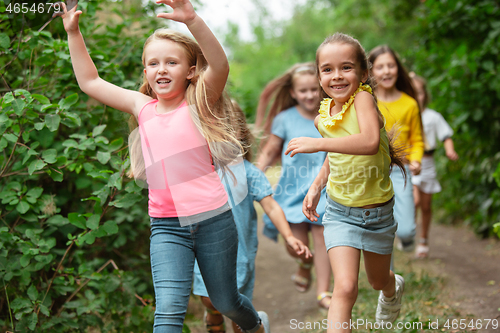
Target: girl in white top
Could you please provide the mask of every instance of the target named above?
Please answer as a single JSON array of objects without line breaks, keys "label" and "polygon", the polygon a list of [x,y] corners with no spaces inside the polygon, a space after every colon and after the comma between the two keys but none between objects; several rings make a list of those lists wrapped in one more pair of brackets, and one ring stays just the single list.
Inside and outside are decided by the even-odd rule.
[{"label": "girl in white top", "polygon": [[449,159],[453,161],[458,160],[458,155],[455,150],[453,142],[451,138],[453,131],[441,114],[434,110],[427,108],[429,101],[429,95],[426,88],[426,81],[420,76],[410,73],[420,107],[423,110],[422,115],[422,122],[426,140],[424,154],[421,165],[421,173],[412,178],[415,206],[416,211],[420,207],[422,214],[422,222],[420,230],[420,239],[416,249],[415,256],[418,258],[427,258],[429,252],[428,239],[432,213],[431,209],[432,205],[432,194],[437,193],[441,191],[441,187],[436,177],[436,171],[433,154],[437,146],[437,140],[443,142],[446,154]]}]

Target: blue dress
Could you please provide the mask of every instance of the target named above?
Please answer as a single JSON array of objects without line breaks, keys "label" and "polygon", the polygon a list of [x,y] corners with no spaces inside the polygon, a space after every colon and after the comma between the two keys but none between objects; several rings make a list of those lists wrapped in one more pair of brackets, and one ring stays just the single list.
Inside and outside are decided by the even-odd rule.
[{"label": "blue dress", "polygon": [[[290,140],[299,137],[303,137],[322,138],[314,124],[314,120],[304,118],[299,112],[295,106],[279,113],[275,118],[272,125],[271,133],[283,139],[283,145],[281,157],[282,170],[280,178],[275,190],[274,198],[279,203],[283,210],[289,223],[300,223],[305,222],[320,225],[325,212],[326,200],[326,190],[323,189],[320,200],[316,209],[320,216],[317,222],[312,222],[306,218],[302,211],[302,203],[311,185],[321,169],[325,160],[327,153],[321,152],[310,154],[298,154],[293,157],[284,154]],[[268,217],[264,215],[264,224],[263,234],[276,241],[278,232]]]},{"label": "blue dress", "polygon": [[[262,171],[246,160],[242,161],[244,162],[230,167],[236,179],[236,184],[230,174],[227,174],[222,181],[228,194],[230,206],[231,206],[238,233],[237,278],[237,285],[240,292],[252,300],[255,280],[255,260],[258,246],[257,229],[257,215],[254,205],[254,200],[259,202],[264,198],[274,193],[268,180]],[[208,293],[205,286],[197,263],[195,263],[194,271],[193,294],[208,297]]]}]

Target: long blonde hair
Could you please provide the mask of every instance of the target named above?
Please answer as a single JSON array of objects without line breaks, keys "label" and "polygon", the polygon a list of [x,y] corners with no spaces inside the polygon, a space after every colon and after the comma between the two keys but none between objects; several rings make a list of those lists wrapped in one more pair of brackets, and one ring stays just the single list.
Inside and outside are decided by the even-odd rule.
[{"label": "long blonde hair", "polygon": [[[263,127],[264,135],[270,134],[272,122],[278,113],[298,104],[298,103],[291,95],[290,90],[293,89],[294,80],[299,76],[304,75],[311,75],[316,76],[316,68],[313,62],[309,62],[305,63],[298,63],[289,68],[285,73],[269,82],[265,87],[261,94],[258,105],[255,126],[257,130]],[[269,109],[266,116],[266,112],[269,107]],[[272,103],[270,107],[269,106],[272,100]]]},{"label": "long blonde hair", "polygon": [[[234,129],[229,120],[232,109],[232,104],[226,92],[223,92],[215,103],[209,103],[207,96],[207,90],[211,89],[205,85],[204,77],[208,64],[198,43],[191,38],[181,33],[171,30],[162,28],[157,30],[145,41],[143,50],[142,59],[143,65],[145,65],[145,50],[148,44],[156,40],[169,40],[177,43],[184,48],[189,67],[195,66],[195,72],[193,78],[189,80],[185,96],[188,105],[195,107],[199,121],[193,121],[208,142],[214,166],[228,172],[227,165],[233,161],[243,150],[236,136]],[[157,97],[147,80],[145,73],[143,76],[143,83],[139,90],[142,93],[156,99]],[[135,127],[132,123],[131,130],[139,125],[134,117]]]}]

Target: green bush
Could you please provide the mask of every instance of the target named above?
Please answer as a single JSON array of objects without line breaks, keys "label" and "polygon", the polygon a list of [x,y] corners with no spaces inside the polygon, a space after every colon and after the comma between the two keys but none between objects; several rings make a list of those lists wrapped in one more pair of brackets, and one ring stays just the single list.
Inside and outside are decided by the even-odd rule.
[{"label": "green bush", "polygon": [[[72,332],[77,331],[126,332],[146,332],[151,330],[153,318],[153,292],[149,260],[149,221],[147,215],[147,192],[125,176],[129,164],[127,144],[127,117],[90,99],[78,89],[72,69],[64,30],[60,19],[56,19],[43,29],[41,25],[50,20],[50,14],[14,14],[5,11],[6,2],[0,6],[0,61],[2,89],[0,123],[0,281],[2,288],[0,296],[0,329],[19,332]],[[140,81],[142,45],[146,37],[159,25],[159,21],[146,15],[152,8],[142,8],[139,1],[128,2],[130,6],[99,0],[79,4],[83,11],[80,26],[101,77],[123,87],[135,89]]]}]

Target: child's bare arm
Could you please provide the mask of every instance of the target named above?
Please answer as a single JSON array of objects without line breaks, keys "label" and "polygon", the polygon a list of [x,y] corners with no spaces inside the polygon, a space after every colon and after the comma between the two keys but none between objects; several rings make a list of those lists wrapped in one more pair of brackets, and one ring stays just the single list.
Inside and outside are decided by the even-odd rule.
[{"label": "child's bare arm", "polygon": [[225,53],[222,47],[212,32],[200,16],[198,16],[194,10],[192,5],[189,0],[157,0],[157,3],[162,3],[170,6],[174,11],[170,13],[159,13],[158,17],[169,19],[186,24],[187,27],[200,46],[209,66],[205,74],[205,80],[207,87],[207,97],[209,102],[213,103],[219,98],[223,91],[226,83],[229,72],[229,64]]},{"label": "child's bare arm", "polygon": [[119,110],[132,114],[140,109],[139,108],[151,98],[138,92],[125,89],[119,87],[103,80],[99,76],[96,68],[88,52],[82,35],[79,28],[79,16],[83,13],[77,9],[77,1],[69,1],[68,5],[73,7],[68,11],[66,7],[66,4],[62,3],[63,11],[57,16],[62,16],[64,27],[68,34],[68,42],[73,68],[79,85],[83,92],[102,103]]},{"label": "child's bare arm", "polygon": [[308,191],[303,201],[302,210],[305,216],[310,220],[314,222],[318,220],[319,215],[316,210],[318,202],[319,202],[322,190],[326,185],[328,181],[329,172],[329,161],[327,157],[321,169]]},{"label": "child's bare arm", "polygon": [[267,141],[258,158],[256,165],[261,171],[265,171],[280,155],[282,150],[283,143],[283,139],[275,135],[271,135],[268,141]]},{"label": "child's bare arm", "polygon": [[378,114],[373,96],[367,92],[359,92],[354,99],[354,105],[356,110],[360,133],[337,138],[310,138],[302,137],[292,139],[289,143],[285,154],[291,153],[291,157],[298,153],[312,153],[320,151],[333,152],[344,154],[357,155],[373,155],[377,153],[379,148],[381,122]]},{"label": "child's bare arm", "polygon": [[267,196],[261,200],[260,203],[264,211],[268,216],[272,222],[276,227],[287,243],[289,245],[293,248],[298,255],[301,255],[305,253],[305,258],[313,257],[308,247],[301,241],[293,236],[292,232],[282,209],[272,196]]},{"label": "child's bare arm", "polygon": [[447,138],[444,142],[444,146],[447,157],[451,160],[456,161],[459,157],[454,148],[454,144],[452,139],[451,138]]}]

